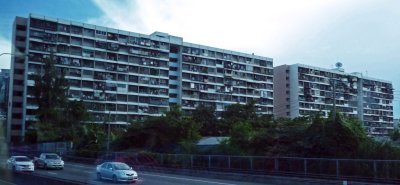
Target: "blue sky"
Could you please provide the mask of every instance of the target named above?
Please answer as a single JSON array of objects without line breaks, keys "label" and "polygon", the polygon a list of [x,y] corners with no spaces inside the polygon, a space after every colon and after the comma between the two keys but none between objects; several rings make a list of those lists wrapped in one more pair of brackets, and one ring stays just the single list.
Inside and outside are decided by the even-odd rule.
[{"label": "blue sky", "polygon": [[34,13],[43,15],[47,15],[53,17],[57,17],[79,21],[87,22],[91,18],[101,15],[102,13],[92,1],[78,0],[0,0],[0,6],[2,9],[0,12],[1,23],[0,24],[0,36],[4,37],[8,39],[11,37],[11,29],[13,20],[16,16],[20,16],[27,17],[30,13]]},{"label": "blue sky", "polygon": [[[0,0],[0,52],[6,52],[10,50],[11,25],[15,16],[22,16],[26,17],[31,13],[117,28],[130,31],[149,34],[155,31],[160,31],[183,37],[185,41],[265,56],[274,58],[274,66],[285,64],[301,63],[330,69],[338,61],[343,62],[346,72],[361,72],[367,76],[388,80],[393,82],[397,94],[400,94],[400,10],[400,1],[392,0],[252,0],[112,0]],[[0,56],[0,68],[7,68],[9,64],[9,57]],[[400,98],[396,95],[395,108],[395,117],[400,117]]]}]

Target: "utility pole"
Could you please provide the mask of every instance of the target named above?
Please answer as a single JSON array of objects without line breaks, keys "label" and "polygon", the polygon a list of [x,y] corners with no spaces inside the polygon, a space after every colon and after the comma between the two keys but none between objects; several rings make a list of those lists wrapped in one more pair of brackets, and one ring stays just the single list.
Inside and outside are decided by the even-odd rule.
[{"label": "utility pole", "polygon": [[110,119],[111,111],[110,107],[107,106],[107,98],[105,86],[106,86],[105,84],[103,91],[105,98],[105,103],[106,101],[105,108],[105,112],[108,107],[109,109],[108,115],[107,122],[104,116],[104,123],[107,124],[107,143],[106,147],[107,151],[107,155],[109,154],[110,144]]}]

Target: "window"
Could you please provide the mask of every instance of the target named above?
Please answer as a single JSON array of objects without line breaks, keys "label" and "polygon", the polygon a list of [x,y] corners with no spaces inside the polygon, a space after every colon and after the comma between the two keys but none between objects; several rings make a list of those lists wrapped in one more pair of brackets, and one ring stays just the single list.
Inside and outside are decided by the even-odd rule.
[{"label": "window", "polygon": [[24,70],[22,69],[15,69],[14,72],[16,74],[24,74]]},{"label": "window", "polygon": [[171,45],[170,48],[170,52],[173,53],[178,53],[179,51],[179,46],[175,45]]},{"label": "window", "polygon": [[21,91],[13,91],[13,96],[22,96],[23,94],[23,92]]},{"label": "window", "polygon": [[83,32],[81,27],[75,26],[71,26],[71,33],[73,34],[82,35],[82,31]]},{"label": "window", "polygon": [[18,41],[25,41],[25,37],[17,36],[16,39]]},{"label": "window", "polygon": [[13,102],[13,107],[16,108],[21,108],[22,107],[22,103],[20,102]]},{"label": "window", "polygon": [[111,164],[107,164],[107,169],[112,169],[112,165]]},{"label": "window", "polygon": [[17,25],[16,29],[19,31],[26,31],[26,26],[22,25]]},{"label": "window", "polygon": [[57,29],[58,31],[63,32],[69,33],[70,31],[70,26],[69,25],[59,24],[58,23]]},{"label": "window", "polygon": [[77,37],[71,37],[71,44],[78,45],[82,45],[82,39]]},{"label": "window", "polygon": [[21,119],[22,117],[22,113],[13,113],[12,116],[12,118],[17,119]]},{"label": "window", "polygon": [[170,86],[169,84],[169,88],[172,89],[177,89],[179,87],[176,85],[171,84]]},{"label": "window", "polygon": [[14,80],[14,83],[12,84],[17,85],[23,85],[23,83],[24,85],[23,80]]},{"label": "window", "polygon": [[104,31],[96,30],[96,34],[99,35],[106,35],[106,32]]},{"label": "window", "polygon": [[96,30],[95,34],[96,33],[95,37],[96,36],[98,38],[107,39],[107,33],[104,31]]},{"label": "window", "polygon": [[18,130],[22,129],[22,125],[18,125],[12,124],[11,127],[12,130]]}]

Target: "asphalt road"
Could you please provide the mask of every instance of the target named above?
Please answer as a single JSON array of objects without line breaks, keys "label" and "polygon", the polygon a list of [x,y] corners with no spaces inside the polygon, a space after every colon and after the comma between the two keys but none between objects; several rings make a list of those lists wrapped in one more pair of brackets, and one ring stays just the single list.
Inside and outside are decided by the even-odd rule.
[{"label": "asphalt road", "polygon": [[[151,172],[137,171],[139,176],[139,181],[134,184],[147,185],[262,185],[259,183],[225,180],[206,178],[190,176],[180,175],[175,175],[164,173],[157,173]],[[75,163],[67,163],[63,170],[49,170],[37,169],[31,174],[26,174],[32,176],[39,176],[49,178],[65,179],[68,180],[78,181],[85,184],[98,185],[115,184],[110,181],[104,180],[100,181],[96,179],[95,166],[93,165],[87,165]],[[17,175],[14,175],[13,180],[8,184],[24,184],[24,179],[18,179],[21,178]],[[34,182],[31,180],[29,184],[37,183],[40,184],[40,182]],[[0,184],[6,183],[5,181],[1,182],[0,180]],[[51,184],[50,182],[45,184]],[[264,183],[263,183],[265,185],[269,185]]]}]

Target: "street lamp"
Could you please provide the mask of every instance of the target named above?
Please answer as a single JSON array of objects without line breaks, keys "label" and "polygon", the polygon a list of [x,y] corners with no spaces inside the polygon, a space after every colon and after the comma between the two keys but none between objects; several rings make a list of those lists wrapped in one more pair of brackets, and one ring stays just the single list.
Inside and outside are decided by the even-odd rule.
[{"label": "street lamp", "polygon": [[6,55],[15,55],[11,53],[0,53],[0,56],[8,54]]},{"label": "street lamp", "polygon": [[0,53],[0,56],[5,55],[18,56],[32,56],[30,54],[20,53],[12,54],[14,53]]}]

